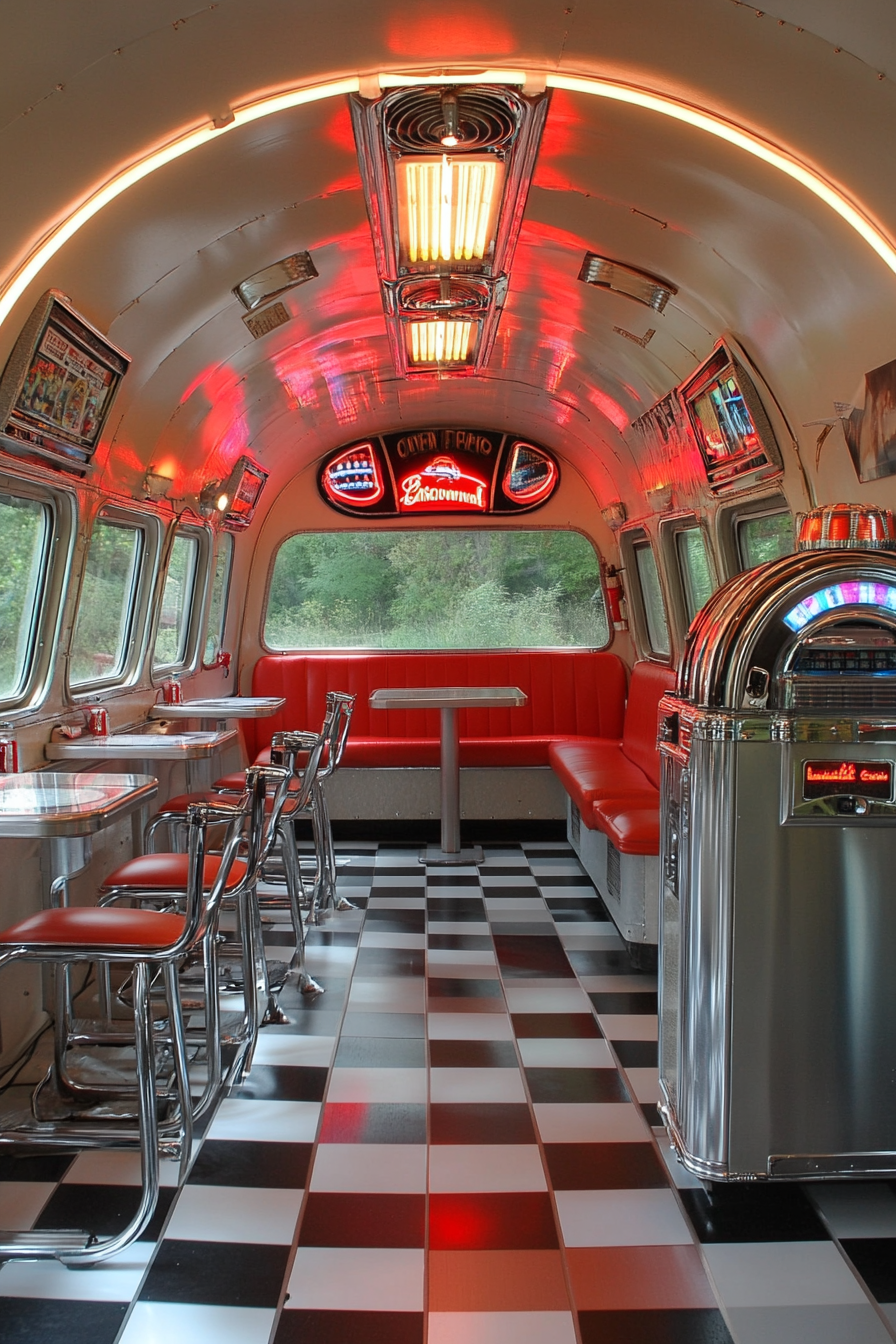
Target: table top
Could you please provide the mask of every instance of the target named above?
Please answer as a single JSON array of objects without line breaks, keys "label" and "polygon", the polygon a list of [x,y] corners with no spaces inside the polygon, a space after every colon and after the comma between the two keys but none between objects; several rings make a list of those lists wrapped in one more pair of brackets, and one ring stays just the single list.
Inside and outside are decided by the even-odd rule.
[{"label": "table top", "polygon": [[164,719],[186,719],[190,718],[211,719],[256,719],[273,715],[286,704],[285,697],[266,697],[234,696],[191,700],[176,704],[161,703],[153,705],[150,711],[150,717]]},{"label": "table top", "polygon": [[66,837],[92,834],[142,805],[156,794],[158,786],[156,778],[141,774],[118,774],[26,772],[0,775],[0,837]]},{"label": "table top", "polygon": [[519,707],[526,703],[527,695],[517,687],[462,686],[458,687],[390,687],[373,690],[369,698],[369,706],[374,709],[409,709],[478,707],[482,708]]},{"label": "table top", "polygon": [[78,759],[134,759],[145,760],[162,759],[187,760],[207,758],[236,738],[236,729],[183,733],[149,733],[115,734],[104,736],[86,736],[76,739],[48,743],[44,750],[48,760]]}]

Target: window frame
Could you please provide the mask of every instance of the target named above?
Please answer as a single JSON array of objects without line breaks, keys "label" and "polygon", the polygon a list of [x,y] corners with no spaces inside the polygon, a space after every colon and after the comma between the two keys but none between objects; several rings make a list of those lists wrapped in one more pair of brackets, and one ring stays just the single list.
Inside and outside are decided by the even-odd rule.
[{"label": "window frame", "polygon": [[[68,695],[73,704],[94,697],[98,691],[124,690],[130,688],[139,680],[149,644],[151,603],[155,591],[161,545],[162,521],[156,514],[138,513],[117,504],[104,502],[94,515],[82,563],[67,655],[68,665],[66,679]],[[142,550],[132,588],[128,629],[125,641],[126,649],[121,668],[116,674],[71,684],[72,649],[91,546],[97,525],[106,521],[143,533]]]},{"label": "window frame", "polygon": [[[667,574],[661,546],[657,546],[643,525],[623,530],[619,535],[624,587],[635,641],[643,658],[667,666],[674,666],[675,634],[671,618],[672,608],[669,597]],[[669,647],[667,652],[658,651],[652,646],[636,556],[638,549],[650,548],[654,559],[664,611]]]},{"label": "window frame", "polygon": [[60,643],[66,595],[69,589],[78,515],[77,500],[74,493],[39,482],[3,473],[0,477],[0,493],[35,502],[49,509],[48,531],[45,546],[43,577],[34,611],[28,664],[14,694],[0,699],[0,715],[9,716],[37,709],[49,695],[60,651]]},{"label": "window frame", "polygon": [[785,513],[790,516],[795,528],[795,519],[787,498],[779,493],[750,500],[742,501],[720,510],[717,521],[717,536],[727,578],[732,578],[748,569],[741,559],[738,531],[741,523],[748,520]]},{"label": "window frame", "polygon": [[[581,528],[572,526],[534,527],[471,527],[466,519],[464,525],[426,528],[419,526],[384,527],[378,530],[397,533],[439,531],[466,531],[574,533],[582,537],[594,552],[607,629],[607,642],[574,645],[472,646],[443,649],[419,648],[386,649],[365,645],[335,646],[304,646],[316,653],[341,652],[371,653],[400,655],[405,653],[522,652],[582,651],[601,652],[609,650],[614,640],[615,632],[606,593],[605,560],[593,538]],[[352,533],[362,534],[369,530],[361,527],[333,528],[298,528],[283,536],[271,552],[265,579],[264,597],[261,606],[258,635],[260,645],[266,654],[279,654],[303,650],[270,646],[265,637],[273,575],[278,555],[283,546],[295,536]]]},{"label": "window frame", "polygon": [[[210,573],[210,556],[212,552],[212,533],[208,527],[197,523],[186,524],[178,522],[172,530],[166,550],[164,566],[160,566],[156,588],[156,608],[148,645],[150,676],[153,685],[157,685],[176,674],[188,674],[198,669],[203,646],[203,640]],[[195,538],[198,544],[182,658],[169,663],[155,663],[155,650],[162,613],[163,599],[175,542],[181,536]]]},{"label": "window frame", "polygon": [[[201,664],[204,669],[213,669],[220,666],[220,657],[224,650],[225,636],[231,587],[233,578],[235,551],[234,535],[230,532],[222,529],[216,533],[214,549],[209,562],[207,593],[207,609],[204,614],[202,623],[204,633],[201,643]],[[209,661],[208,654],[208,644],[211,633],[212,605],[214,594],[214,581],[218,561],[225,543],[228,549],[227,568],[222,589],[220,618],[215,636],[218,646],[217,651]]]},{"label": "window frame", "polygon": [[668,592],[676,635],[682,644],[692,618],[688,614],[688,587],[681,560],[678,540],[681,533],[697,530],[702,536],[715,591],[720,585],[719,566],[712,544],[710,533],[705,521],[696,514],[690,513],[665,519],[660,523],[660,544],[663,554],[668,582]]}]

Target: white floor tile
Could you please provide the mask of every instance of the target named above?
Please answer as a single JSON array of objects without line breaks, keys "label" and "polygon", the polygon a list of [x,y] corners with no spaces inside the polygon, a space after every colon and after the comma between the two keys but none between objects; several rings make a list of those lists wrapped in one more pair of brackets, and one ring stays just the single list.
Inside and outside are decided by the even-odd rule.
[{"label": "white floor tile", "polygon": [[328,1067],[332,1060],[336,1045],[336,1038],[327,1036],[306,1036],[282,1033],[276,1035],[264,1030],[259,1033],[253,1063],[270,1066],[295,1066]]},{"label": "white floor tile", "polygon": [[367,1068],[348,1067],[335,1069],[331,1076],[327,1094],[328,1103],[352,1103],[365,1104],[389,1102],[425,1104],[427,1097],[427,1077],[425,1068]]},{"label": "white floor tile", "polygon": [[428,1344],[575,1344],[576,1335],[572,1314],[564,1312],[489,1312],[479,1313],[457,1312],[443,1313],[431,1312],[428,1316]]},{"label": "white floor tile", "polygon": [[247,1308],[177,1303],[137,1302],[134,1307],[117,1344],[170,1344],[174,1341],[187,1340],[192,1344],[267,1344],[276,1314],[274,1308]]},{"label": "white floor tile", "polygon": [[708,1245],[703,1248],[707,1264],[721,1300],[728,1307],[788,1306],[850,1304],[866,1303],[867,1299],[858,1282],[833,1244],[829,1242],[777,1242]]},{"label": "white floor tile", "polygon": [[0,1228],[9,1231],[26,1231],[32,1228],[44,1205],[57,1187],[54,1182],[20,1181],[2,1181],[0,1185]]},{"label": "white floor tile", "polygon": [[657,1140],[660,1151],[673,1183],[680,1189],[703,1189],[703,1184],[698,1178],[690,1173],[678,1159],[671,1142],[666,1135],[660,1135]]},{"label": "white floor tile", "polygon": [[584,1067],[598,1068],[616,1067],[607,1041],[597,1038],[521,1038],[518,1043],[524,1065],[528,1067]]},{"label": "white floor tile", "polygon": [[503,1013],[476,1014],[472,1013],[439,1013],[431,1012],[428,1016],[428,1035],[431,1040],[513,1040],[513,1033],[509,1017]]},{"label": "white floor tile", "polygon": [[580,975],[579,979],[583,989],[588,993],[624,992],[641,993],[657,993],[657,980],[655,976],[648,976],[637,974],[629,975],[598,975],[592,976]]},{"label": "white floor tile", "polygon": [[547,989],[538,988],[505,988],[509,1011],[513,1013],[576,1013],[590,1013],[592,1005],[584,993],[576,987]]},{"label": "white floor tile", "polygon": [[[510,911],[519,912],[534,912],[540,917],[547,916],[552,918],[540,895],[528,896],[509,896],[505,897],[489,896],[488,890],[485,890],[485,904],[490,920],[494,918],[495,913]],[[538,889],[533,887],[533,892]]]},{"label": "white floor tile", "polygon": [[729,1310],[729,1318],[737,1344],[889,1344],[892,1338],[872,1305],[856,1305],[735,1308]]},{"label": "white floor tile", "polygon": [[564,1241],[567,1246],[631,1246],[692,1245],[692,1237],[672,1190],[591,1190],[557,1191],[555,1196]]},{"label": "white floor tile", "polygon": [[425,895],[380,896],[372,894],[368,902],[367,909],[401,909],[406,910],[411,909],[426,910],[426,899]]},{"label": "white floor tile", "polygon": [[[155,1244],[150,1242],[134,1242],[112,1260],[82,1271],[71,1270],[56,1261],[8,1261],[0,1270],[0,1297],[15,1297],[63,1300],[119,1302],[130,1302],[138,1289]],[[2,1338],[2,1309],[0,1309],[0,1338]]]},{"label": "white floor tile", "polygon": [[424,977],[387,977],[364,979],[355,978],[352,983],[348,1004],[349,1011],[365,1010],[384,1012],[423,1013],[425,1006],[425,988]]},{"label": "white floor tile", "polygon": [[485,966],[494,968],[498,965],[495,953],[489,950],[474,951],[456,950],[430,949],[427,955],[427,970],[429,975],[456,976],[458,967],[478,968]]},{"label": "white floor tile", "polygon": [[656,1041],[658,1037],[658,1018],[654,1015],[631,1014],[627,1015],[616,1015],[598,1014],[598,1022],[608,1040],[647,1040]]},{"label": "white floor tile", "polygon": [[296,1308],[386,1311],[422,1311],[424,1300],[424,1250],[418,1249],[341,1248],[299,1246],[288,1282],[288,1310]]},{"label": "white floor tile", "polygon": [[543,1191],[547,1186],[539,1148],[534,1145],[483,1145],[439,1144],[431,1146],[429,1172],[430,1189],[433,1193]]},{"label": "white floor tile", "polygon": [[430,1095],[432,1103],[526,1102],[526,1095],[519,1069],[514,1068],[433,1068],[430,1072]]},{"label": "white floor tile", "polygon": [[524,871],[518,874],[509,875],[489,873],[488,869],[483,869],[480,874],[480,882],[483,889],[487,894],[489,888],[515,887],[528,886],[533,887],[533,892],[537,892],[537,886],[534,877]]},{"label": "white floor tile", "polygon": [[284,1190],[186,1185],[179,1194],[164,1236],[174,1239],[255,1244],[288,1245],[292,1242],[303,1194],[301,1189]]},{"label": "white floor tile", "polygon": [[426,1189],[427,1151],[425,1145],[381,1144],[324,1144],[316,1147],[309,1188],[321,1192],[403,1193],[424,1193]]},{"label": "white floor tile", "polygon": [[428,920],[428,931],[430,935],[464,935],[487,936],[491,932],[489,924],[484,921],[438,921]]},{"label": "white floor tile", "polygon": [[531,923],[544,926],[545,931],[553,928],[553,920],[551,914],[542,904],[540,908],[527,906],[519,907],[514,897],[500,902],[495,901],[487,902],[488,917],[493,926],[509,923]]},{"label": "white floor tile", "polygon": [[224,1098],[208,1131],[208,1137],[214,1139],[267,1141],[272,1142],[313,1142],[316,1135],[321,1107],[317,1102],[255,1100],[239,1098]]},{"label": "white floor tile", "polygon": [[639,1108],[631,1103],[535,1103],[534,1108],[537,1126],[543,1142],[629,1142],[650,1140],[651,1132]]},{"label": "white floor tile", "polygon": [[[426,936],[422,933],[375,932],[366,930],[362,933],[360,944],[361,948],[389,948],[412,949],[426,949]],[[375,929],[375,924],[370,928]]]},{"label": "white floor tile", "polygon": [[855,1184],[848,1182],[807,1183],[804,1190],[825,1218],[837,1238],[887,1237],[896,1238],[896,1197],[888,1184],[881,1182]]},{"label": "white floor tile", "polygon": [[[140,1155],[136,1152],[97,1149],[84,1151],[78,1154],[63,1178],[64,1184],[88,1184],[140,1186],[142,1182]],[[176,1187],[179,1182],[179,1163],[164,1158],[160,1163],[160,1184],[164,1187]],[[194,1145],[194,1152],[198,1150],[198,1140]]]},{"label": "white floor tile", "polygon": [[658,1077],[658,1069],[654,1067],[634,1067],[626,1069],[626,1076],[636,1099],[641,1103],[657,1103],[660,1099],[660,1093]]}]

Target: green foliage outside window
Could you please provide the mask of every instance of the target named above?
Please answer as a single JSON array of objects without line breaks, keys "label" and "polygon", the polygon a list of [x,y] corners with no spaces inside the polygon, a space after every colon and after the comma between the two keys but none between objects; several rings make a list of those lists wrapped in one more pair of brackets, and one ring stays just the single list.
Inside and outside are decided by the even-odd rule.
[{"label": "green foliage outside window", "polygon": [[571,531],[431,531],[307,533],[288,538],[277,554],[270,587],[264,637],[271,648],[357,647],[378,648],[486,648],[554,646],[604,646],[609,638],[597,556],[587,539]]},{"label": "green foliage outside window", "polygon": [[72,642],[70,673],[70,685],[78,685],[117,676],[123,669],[127,654],[127,640],[131,622],[133,594],[143,548],[144,533],[141,528],[100,519],[95,524],[90,543]]},{"label": "green foliage outside window", "polygon": [[34,645],[35,627],[40,590],[45,576],[46,555],[51,525],[51,512],[48,506],[35,500],[0,495],[0,699],[10,699],[20,690],[28,672]]}]

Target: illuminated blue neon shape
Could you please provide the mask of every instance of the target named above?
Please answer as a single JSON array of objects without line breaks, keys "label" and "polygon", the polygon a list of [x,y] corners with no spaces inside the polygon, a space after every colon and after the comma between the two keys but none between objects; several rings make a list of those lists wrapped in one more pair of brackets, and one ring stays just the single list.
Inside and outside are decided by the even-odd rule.
[{"label": "illuminated blue neon shape", "polygon": [[788,612],[782,620],[792,631],[799,631],[811,621],[827,612],[843,606],[868,606],[896,611],[896,587],[879,583],[854,581],[834,584],[809,595]]}]

